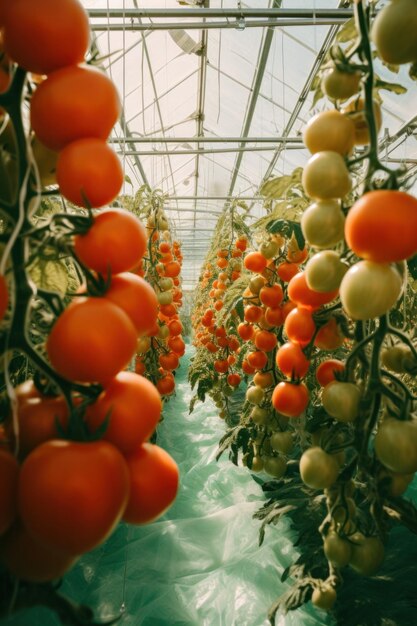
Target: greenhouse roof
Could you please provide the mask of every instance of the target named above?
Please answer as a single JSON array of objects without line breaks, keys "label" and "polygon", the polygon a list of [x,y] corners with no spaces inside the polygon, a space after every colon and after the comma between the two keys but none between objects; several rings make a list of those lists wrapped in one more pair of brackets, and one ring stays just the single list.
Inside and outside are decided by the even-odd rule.
[{"label": "greenhouse roof", "polygon": [[[144,183],[167,194],[165,208],[179,239],[183,242],[184,260],[183,274],[185,290],[196,284],[214,225],[225,206],[237,197],[247,202],[252,216],[262,216],[263,203],[259,188],[269,177],[287,174],[306,163],[308,156],[301,139],[302,128],[313,113],[330,107],[324,98],[314,103],[311,87],[325,55],[352,14],[349,2],[330,0],[255,0],[246,3],[233,0],[161,0],[157,3],[150,0],[82,0],[90,15],[94,41],[104,66],[118,87],[123,103],[123,114],[110,139],[124,163],[126,177],[124,193],[133,193]],[[414,131],[417,118],[413,113],[412,90],[400,95],[392,91],[382,91],[383,105],[382,154],[387,163],[407,162],[408,166],[415,167],[417,155]],[[380,64],[375,68],[381,79],[406,85],[410,80],[404,65],[396,76]]]}]

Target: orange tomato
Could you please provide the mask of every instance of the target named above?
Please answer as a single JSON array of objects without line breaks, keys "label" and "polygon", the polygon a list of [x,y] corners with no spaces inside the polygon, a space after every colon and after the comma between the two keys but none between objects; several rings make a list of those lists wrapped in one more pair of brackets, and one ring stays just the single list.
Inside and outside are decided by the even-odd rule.
[{"label": "orange tomato", "polygon": [[307,388],[303,383],[295,384],[288,382],[280,382],[275,388],[272,395],[272,403],[276,411],[287,417],[298,417],[307,407],[309,399],[309,393]]}]

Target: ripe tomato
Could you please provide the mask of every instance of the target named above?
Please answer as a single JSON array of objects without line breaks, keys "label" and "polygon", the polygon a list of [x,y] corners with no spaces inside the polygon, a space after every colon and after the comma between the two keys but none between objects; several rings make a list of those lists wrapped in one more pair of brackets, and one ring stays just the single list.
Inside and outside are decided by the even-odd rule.
[{"label": "ripe tomato", "polygon": [[21,468],[18,491],[19,514],[25,527],[33,537],[50,549],[59,552],[75,555],[88,551],[102,543],[111,533],[121,518],[129,497],[129,473],[123,456],[114,446],[104,440],[86,443],[53,440],[43,444],[34,450],[26,459]]},{"label": "ripe tomato", "polygon": [[355,127],[352,121],[335,109],[324,111],[317,114],[310,119],[303,131],[303,141],[309,151],[313,154],[326,150],[334,151],[344,156],[351,152],[354,146],[355,134]]},{"label": "ripe tomato", "polygon": [[0,535],[7,531],[15,519],[17,512],[17,489],[19,473],[19,465],[14,455],[10,452],[0,448]]},{"label": "ripe tomato", "polygon": [[72,203],[83,207],[98,208],[111,203],[118,195],[123,184],[124,177],[121,162],[116,154],[105,140],[93,138],[82,138],[67,144],[59,154],[56,167],[56,175],[61,194]]},{"label": "ripe tomato", "polygon": [[152,435],[159,421],[162,408],[161,398],[155,386],[144,377],[132,372],[119,372],[116,377],[107,383],[103,391],[94,403],[89,405],[85,414],[85,420],[91,432],[97,430],[108,417],[109,423],[102,439],[110,442],[124,454],[129,454]]},{"label": "ripe tomato", "polygon": [[28,71],[40,74],[47,74],[57,69],[82,62],[89,43],[89,26],[88,15],[79,0],[60,0],[58,12],[56,5],[56,0],[37,0],[35,12],[31,0],[12,0],[4,11],[4,46],[6,51],[15,62]]},{"label": "ripe tomato", "polygon": [[261,370],[267,365],[268,361],[268,357],[265,352],[261,350],[256,350],[258,351],[249,352],[246,357],[250,365],[256,370]]},{"label": "ripe tomato", "polygon": [[141,260],[146,250],[147,241],[145,228],[137,217],[125,210],[117,209],[102,210],[94,216],[94,221],[88,232],[74,237],[74,249],[79,259],[88,267],[106,276],[109,272],[116,274],[130,270]]},{"label": "ripe tomato", "polygon": [[279,307],[283,299],[283,290],[280,284],[276,284],[271,286],[264,286],[260,288],[259,294],[259,298],[262,304],[267,307],[274,308]]},{"label": "ripe tomato", "polygon": [[289,282],[293,276],[295,276],[300,270],[298,264],[294,263],[282,262],[277,268],[277,273],[280,279],[284,282]]},{"label": "ripe tomato", "polygon": [[309,393],[307,388],[303,383],[295,384],[288,382],[280,382],[275,388],[272,395],[272,403],[276,411],[287,417],[298,417],[307,407],[309,399]]},{"label": "ripe tomato", "polygon": [[253,381],[255,385],[265,389],[273,385],[273,377],[272,372],[264,372],[258,371],[254,376]]},{"label": "ripe tomato", "polygon": [[327,200],[337,198],[342,198],[351,190],[352,182],[348,169],[343,158],[339,153],[332,151],[321,151],[313,155],[309,160],[303,170],[302,179],[302,184],[307,195],[315,199]]},{"label": "ripe tomato", "polygon": [[171,261],[165,265],[164,274],[167,277],[174,278],[179,276],[181,270],[181,266],[178,261]]},{"label": "ripe tomato", "polygon": [[105,298],[81,298],[71,303],[57,319],[47,340],[47,352],[52,365],[60,375],[69,380],[84,382],[104,382],[113,377],[128,364],[136,351],[137,332],[130,319],[122,309]]},{"label": "ripe tomato", "polygon": [[308,307],[312,309],[318,308],[324,304],[331,302],[338,294],[338,288],[331,291],[323,292],[319,292],[309,288],[306,278],[306,272],[300,272],[292,278],[288,285],[288,297],[299,306]]},{"label": "ripe tomato", "polygon": [[253,337],[254,333],[254,328],[252,324],[248,323],[243,323],[243,322],[238,325],[237,331],[239,335],[244,341],[248,341]]},{"label": "ripe tomato", "polygon": [[334,67],[328,69],[323,76],[321,83],[322,89],[327,97],[333,100],[345,100],[356,94],[359,90],[361,78],[361,73],[357,71],[353,72],[340,71],[335,65]]},{"label": "ripe tomato", "polygon": [[334,380],[335,380],[335,372],[344,372],[345,366],[343,362],[339,360],[335,359],[328,359],[320,363],[316,370],[316,378],[319,384],[324,387]]},{"label": "ripe tomato", "polygon": [[153,444],[145,443],[134,452],[127,456],[126,460],[130,477],[130,493],[128,503],[123,515],[123,520],[129,523],[140,524],[151,522],[164,514],[174,501],[178,490],[179,480],[179,472],[178,467],[173,458],[163,449]]},{"label": "ripe tomato", "polygon": [[183,331],[183,327],[182,323],[178,320],[174,319],[168,323],[169,333],[171,337],[180,335]]},{"label": "ripe tomato", "polygon": [[292,342],[305,346],[310,342],[316,330],[316,326],[311,313],[308,309],[297,307],[288,314],[284,324],[284,330],[287,336]]},{"label": "ripe tomato", "polygon": [[167,372],[157,381],[156,385],[157,389],[161,395],[169,395],[173,393],[175,389],[175,380],[171,372]]},{"label": "ripe tomato", "polygon": [[371,36],[380,56],[386,63],[398,65],[402,64],[415,62],[417,58],[417,44],[415,36],[415,31],[417,24],[417,14],[415,2],[412,0],[398,0],[383,7],[378,13],[372,25]]},{"label": "ripe tomato", "polygon": [[24,457],[35,448],[46,441],[52,439],[56,439],[60,437],[57,426],[58,422],[64,429],[68,423],[68,407],[63,396],[51,397],[45,397],[30,398],[23,402],[19,401],[18,406],[19,438],[19,455]]},{"label": "ripe tomato", "polygon": [[254,340],[255,345],[257,349],[262,351],[269,352],[275,348],[277,344],[277,338],[275,334],[266,330],[261,330],[256,333]]},{"label": "ripe tomato", "polygon": [[257,273],[262,273],[265,269],[267,265],[267,260],[259,251],[254,251],[247,254],[244,259],[244,265],[246,269],[252,272]]},{"label": "ripe tomato", "polygon": [[360,261],[352,266],[344,276],[340,286],[340,297],[343,307],[348,315],[356,320],[364,320],[378,317],[385,314],[394,306],[402,292],[403,281],[395,267],[386,263],[377,263],[370,261]]},{"label": "ripe tomato", "polygon": [[22,580],[35,583],[43,583],[61,578],[77,561],[77,557],[73,555],[65,554],[47,548],[36,540],[24,527],[20,524],[13,527],[0,541],[0,560],[14,576]]},{"label": "ripe tomato", "polygon": [[319,248],[325,248],[333,246],[343,239],[344,235],[344,230],[345,218],[340,206],[340,201],[333,199],[316,202],[305,210],[301,219],[301,225],[303,234],[307,242],[312,246]]},{"label": "ripe tomato", "polygon": [[234,387],[238,387],[241,381],[241,377],[239,374],[235,373],[230,373],[227,378],[227,382],[230,386]]},{"label": "ripe tomato", "polygon": [[358,256],[370,261],[381,262],[394,262],[404,260],[414,255],[417,251],[417,199],[405,192],[394,190],[377,190],[366,193],[353,205],[348,214],[345,224],[345,235],[347,244]]},{"label": "ripe tomato", "polygon": [[121,111],[120,99],[113,83],[103,72],[90,66],[82,65],[72,65],[58,70],[50,74],[47,79],[38,86],[31,99],[30,116],[32,127],[41,142],[47,147],[53,150],[60,150],[70,143],[82,138],[95,138],[106,140],[112,128],[118,119]]},{"label": "ripe tomato", "polygon": [[340,467],[335,457],[329,454],[319,446],[314,446],[306,450],[302,455],[300,459],[300,474],[303,481],[306,485],[314,489],[325,489],[330,487],[336,482],[340,469]]},{"label": "ripe tomato", "polygon": [[255,305],[250,305],[245,307],[244,312],[244,317],[245,321],[251,323],[255,323],[259,322],[262,317],[263,313],[263,311],[262,307]]},{"label": "ripe tomato", "polygon": [[305,355],[298,343],[287,342],[279,348],[276,354],[276,364],[285,376],[289,377],[300,378],[304,377],[308,371],[310,364],[310,362]]},{"label": "ripe tomato", "polygon": [[110,286],[103,296],[124,310],[133,323],[139,335],[145,334],[152,329],[157,320],[158,306],[157,298],[154,290],[150,284],[142,278],[130,272],[124,272],[112,276]]},{"label": "ripe tomato", "polygon": [[[179,365],[179,357],[173,352],[169,352],[166,354],[161,354],[159,358],[159,362],[161,366],[165,370],[171,371],[176,369]],[[228,364],[226,360],[226,366],[222,366],[227,368],[222,372],[223,374],[228,368]],[[220,369],[216,371],[221,371]]]}]

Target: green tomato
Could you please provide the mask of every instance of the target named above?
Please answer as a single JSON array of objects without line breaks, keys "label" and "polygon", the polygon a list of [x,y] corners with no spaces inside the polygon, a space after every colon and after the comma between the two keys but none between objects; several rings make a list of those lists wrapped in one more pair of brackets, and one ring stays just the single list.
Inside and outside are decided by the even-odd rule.
[{"label": "green tomato", "polygon": [[324,540],[323,546],[325,555],[328,561],[336,568],[342,568],[349,564],[351,558],[352,550],[351,544],[346,540],[342,538],[334,531],[330,530]]},{"label": "green tomato", "polygon": [[344,235],[344,230],[345,218],[340,206],[340,201],[333,199],[315,202],[304,213],[301,220],[301,227],[304,236],[309,245],[319,248],[325,248],[335,245],[343,239]]},{"label": "green tomato", "polygon": [[315,446],[306,450],[301,457],[300,462],[300,474],[303,481],[306,485],[314,489],[323,489],[328,488],[336,482],[339,472],[340,467],[336,459],[319,447]]},{"label": "green tomato", "polygon": [[306,194],[312,198],[319,199],[327,199],[342,198],[351,190],[352,182],[348,169],[343,158],[339,153],[332,151],[321,151],[313,155],[309,160],[303,170],[302,179],[302,183]]},{"label": "green tomato", "polygon": [[327,97],[333,100],[345,100],[358,93],[360,85],[361,77],[360,72],[344,72],[334,66],[325,72],[322,78],[321,85],[323,91]]},{"label": "green tomato", "polygon": [[381,463],[387,468],[393,472],[401,474],[409,474],[417,471],[417,419],[403,420],[399,420],[390,417],[386,417],[379,426],[374,441],[375,454]]},{"label": "green tomato", "polygon": [[350,538],[352,546],[352,553],[349,565],[358,573],[365,576],[370,576],[376,573],[384,559],[384,546],[379,537],[365,537],[362,533],[358,532],[353,534]]},{"label": "green tomato", "polygon": [[359,412],[359,404],[361,395],[358,387],[353,383],[334,380],[327,384],[324,388],[322,394],[322,403],[324,408],[328,414],[337,420],[345,423],[354,421],[357,417]]},{"label": "green tomato", "polygon": [[292,433],[288,431],[282,432],[274,432],[271,436],[270,441],[272,449],[283,454],[289,454],[293,448],[294,442]]},{"label": "green tomato", "polygon": [[287,464],[286,460],[282,457],[266,456],[264,459],[264,469],[267,473],[275,478],[279,478],[283,477],[285,473],[287,468]]},{"label": "green tomato", "polygon": [[307,284],[310,289],[320,292],[328,292],[339,288],[342,279],[349,267],[341,261],[339,256],[335,251],[329,250],[324,250],[317,253],[310,258],[305,268],[305,275]]},{"label": "green tomato", "polygon": [[417,40],[416,36],[417,28],[417,6],[415,0],[397,0],[387,4],[377,15],[372,25],[371,34],[371,38],[375,45],[380,56],[386,63],[398,65],[417,61]]},{"label": "green tomato", "polygon": [[314,589],[311,598],[312,604],[318,608],[328,611],[333,607],[335,603],[337,598],[337,594],[334,588],[329,584],[324,583],[319,587]]}]

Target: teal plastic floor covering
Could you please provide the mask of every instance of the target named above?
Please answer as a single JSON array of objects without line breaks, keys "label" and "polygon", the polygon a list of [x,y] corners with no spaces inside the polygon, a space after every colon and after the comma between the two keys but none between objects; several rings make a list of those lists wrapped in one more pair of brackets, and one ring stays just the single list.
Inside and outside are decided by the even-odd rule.
[{"label": "teal plastic floor covering", "polygon": [[[152,524],[141,527],[121,525],[108,542],[85,556],[65,578],[62,591],[77,602],[88,604],[102,620],[122,613],[120,626],[268,626],[267,609],[285,589],[279,578],[283,570],[293,560],[294,554],[285,521],[268,529],[263,547],[258,547],[259,522],[251,517],[264,500],[261,489],[245,468],[234,466],[226,456],[216,463],[215,456],[218,442],[225,428],[210,400],[197,405],[192,415],[187,412],[192,393],[186,378],[192,348],[188,347],[177,375],[177,393],[164,410],[165,419],[158,430],[158,443],[174,457],[180,467],[181,483],[177,500],[165,516]],[[276,626],[318,626],[332,623],[325,614],[308,606],[293,613],[277,617]],[[2,626],[56,626],[60,623],[47,609],[34,609],[2,621]]]}]

